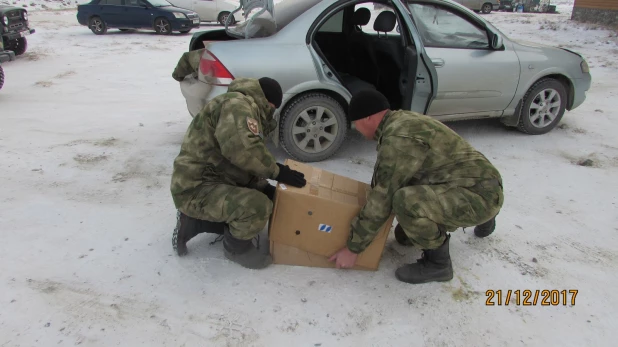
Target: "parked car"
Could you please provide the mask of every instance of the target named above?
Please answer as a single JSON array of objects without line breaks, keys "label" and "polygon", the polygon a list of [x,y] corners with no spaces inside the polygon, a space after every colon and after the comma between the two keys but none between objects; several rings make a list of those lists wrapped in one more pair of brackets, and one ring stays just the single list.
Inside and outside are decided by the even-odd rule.
[{"label": "parked car", "polygon": [[[552,130],[560,121],[565,111],[574,109],[583,103],[591,83],[588,65],[582,56],[567,49],[513,41],[481,17],[463,6],[448,0],[395,0],[379,2],[389,5],[389,9],[376,10],[365,0],[281,0],[273,12],[265,12],[231,28],[194,33],[190,43],[189,52],[183,55],[176,68],[190,66],[177,79],[191,115],[195,116],[210,99],[226,91],[229,84],[235,77],[254,77],[269,76],[279,81],[284,92],[283,105],[274,113],[280,124],[274,138],[295,159],[308,162],[324,160],[334,154],[344,142],[350,123],[346,117],[347,106],[352,94],[365,88],[375,88],[387,96],[393,109],[408,109],[429,115],[443,121],[498,117],[505,125],[516,127],[527,134],[544,134]],[[400,33],[394,29],[398,24]]]},{"label": "parked car", "polygon": [[18,56],[24,54],[27,49],[27,40],[26,36],[35,33],[35,29],[29,28],[28,14],[27,10],[23,8],[12,6],[0,5],[0,32],[2,39],[4,49],[12,51]]},{"label": "parked car", "polygon": [[[191,10],[196,12],[199,16],[202,22],[217,22],[224,26],[229,15],[240,5],[239,0],[234,1],[232,0],[168,0],[175,6]],[[233,24],[243,19],[242,13],[240,12],[235,13],[230,23]]]},{"label": "parked car", "polygon": [[500,7],[500,0],[452,0],[476,12],[481,12],[485,14],[488,14],[492,12],[492,10],[498,11]]},{"label": "parked car", "polygon": [[117,28],[124,32],[132,29],[153,29],[157,34],[168,35],[175,31],[182,33],[187,33],[200,26],[200,17],[193,11],[176,7],[165,0],[92,0],[90,3],[77,5],[77,21],[82,25],[88,26],[94,34],[101,35],[106,34],[109,28]]}]

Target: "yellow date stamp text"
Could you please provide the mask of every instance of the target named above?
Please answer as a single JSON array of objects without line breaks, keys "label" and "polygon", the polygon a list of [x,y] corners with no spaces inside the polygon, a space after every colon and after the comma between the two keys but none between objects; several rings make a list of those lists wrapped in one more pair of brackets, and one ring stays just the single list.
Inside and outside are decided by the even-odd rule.
[{"label": "yellow date stamp text", "polygon": [[510,305],[521,306],[558,306],[560,305],[565,306],[569,305],[574,306],[578,290],[574,289],[568,290],[507,290],[486,290],[486,306],[506,306]]}]

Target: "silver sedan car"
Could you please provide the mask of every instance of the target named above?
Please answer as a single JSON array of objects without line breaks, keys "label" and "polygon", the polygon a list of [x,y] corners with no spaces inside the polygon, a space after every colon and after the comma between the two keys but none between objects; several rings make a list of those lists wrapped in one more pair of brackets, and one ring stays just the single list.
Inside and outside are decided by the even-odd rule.
[{"label": "silver sedan car", "polygon": [[353,94],[367,88],[376,89],[388,97],[392,109],[408,109],[432,116],[441,121],[487,118],[500,118],[503,123],[533,135],[548,133],[559,123],[565,111],[574,109],[583,103],[591,83],[588,65],[582,56],[570,50],[513,41],[485,20],[460,4],[447,0],[302,0],[242,0],[239,9],[246,18],[236,26],[195,33],[183,58],[193,70],[178,79],[190,113],[194,117],[209,100],[226,91],[229,84],[235,77],[271,77],[279,81],[284,91],[283,105],[275,113],[280,126],[272,138],[294,158],[306,162],[321,161],[335,154],[342,144],[351,126],[346,117],[348,102]]}]

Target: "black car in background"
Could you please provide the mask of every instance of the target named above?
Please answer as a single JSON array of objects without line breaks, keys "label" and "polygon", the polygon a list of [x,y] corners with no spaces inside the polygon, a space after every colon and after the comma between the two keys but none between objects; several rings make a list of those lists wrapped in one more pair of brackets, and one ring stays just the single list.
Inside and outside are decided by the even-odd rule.
[{"label": "black car in background", "polygon": [[117,28],[123,31],[134,29],[153,29],[159,34],[167,35],[175,31],[187,34],[191,29],[200,27],[200,19],[196,12],[176,7],[165,0],[93,0],[89,3],[77,6],[77,19],[80,24],[87,26],[97,35],[104,35],[109,28]]},{"label": "black car in background", "polygon": [[5,50],[13,51],[15,55],[19,56],[25,53],[27,49],[27,41],[26,36],[35,33],[34,29],[29,28],[28,13],[26,9],[13,6],[0,5],[0,34],[2,38],[2,42]]}]

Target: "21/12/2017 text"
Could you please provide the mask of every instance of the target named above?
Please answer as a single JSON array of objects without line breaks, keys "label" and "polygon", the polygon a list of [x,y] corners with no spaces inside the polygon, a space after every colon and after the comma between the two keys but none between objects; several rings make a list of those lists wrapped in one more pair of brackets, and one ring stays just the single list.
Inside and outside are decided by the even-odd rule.
[{"label": "21/12/2017 text", "polygon": [[503,306],[501,305],[507,306],[513,303],[518,306],[558,306],[575,305],[575,300],[578,293],[577,289],[565,290],[507,290],[486,290],[486,306]]}]

